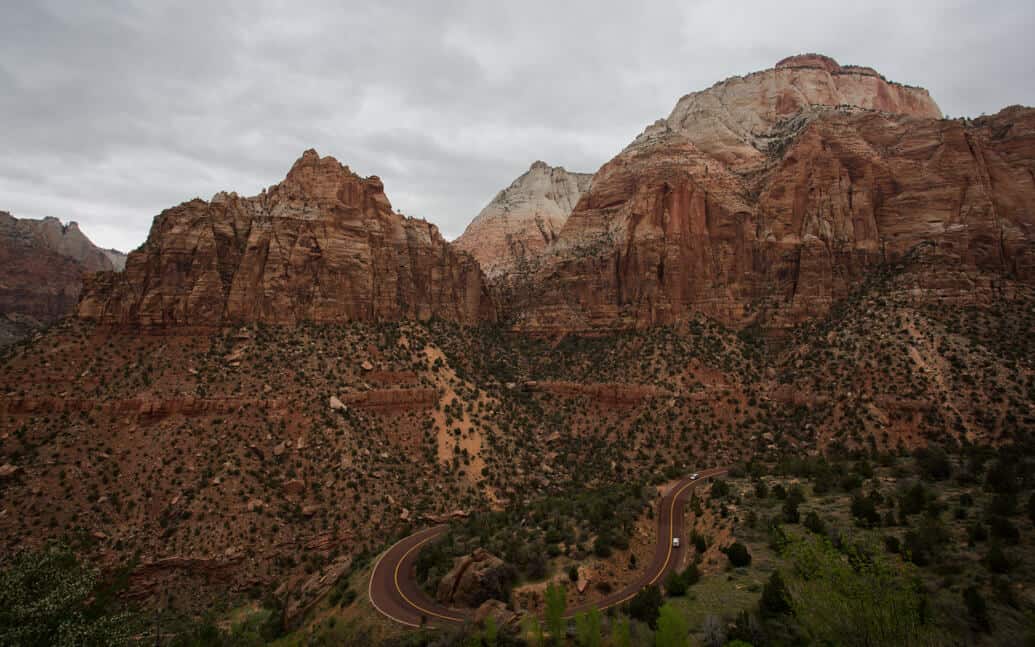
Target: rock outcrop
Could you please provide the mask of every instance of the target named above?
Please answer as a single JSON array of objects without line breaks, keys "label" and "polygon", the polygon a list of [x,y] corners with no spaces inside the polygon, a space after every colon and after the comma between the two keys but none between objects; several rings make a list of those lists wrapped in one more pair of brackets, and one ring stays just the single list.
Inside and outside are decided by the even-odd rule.
[{"label": "rock outcrop", "polygon": [[516,578],[516,571],[502,560],[479,547],[471,554],[457,559],[452,570],[441,578],[439,583],[436,596],[439,602],[450,605],[460,605],[476,609],[488,600],[507,600],[509,590]]},{"label": "rock outcrop", "polygon": [[552,167],[541,161],[537,161],[505,190],[500,191],[469,225],[464,232],[454,243],[456,247],[472,254],[490,279],[533,263],[546,247],[555,240],[581,196],[589,189],[593,174],[569,172],[562,167]]},{"label": "rock outcrop", "polygon": [[[698,311],[736,328],[754,324],[777,330],[822,314],[885,263],[916,259],[915,291],[972,302],[993,299],[997,288],[976,275],[981,272],[1028,283],[1035,279],[1033,232],[1035,219],[1035,110],[1017,107],[975,121],[942,120],[924,91],[886,83],[872,71],[838,67],[831,59],[810,56],[785,60],[776,69],[732,80],[683,99],[669,120],[658,123],[599,171],[557,239],[543,254],[541,269],[521,279],[504,300],[517,329],[543,333],[608,330],[674,322]],[[770,84],[788,75],[801,101],[783,109]],[[804,91],[816,84],[830,92],[844,86],[856,89],[826,96]],[[710,127],[718,122],[746,124],[744,131],[720,131]],[[860,84],[874,84],[870,99],[863,98]],[[836,105],[850,99],[863,107]],[[860,78],[845,86],[844,74]]]},{"label": "rock outcrop", "polygon": [[75,221],[64,225],[57,219],[50,217],[40,220],[16,218],[5,212],[0,212],[0,344],[14,340],[73,311],[78,300],[84,275],[93,272],[117,269],[105,251],[98,248],[83,234]]},{"label": "rock outcrop", "polygon": [[813,106],[849,106],[890,113],[936,119],[942,116],[940,109],[925,89],[889,82],[871,68],[840,65],[831,58],[815,54],[786,57],[770,69],[725,80],[705,90],[688,94],[680,99],[667,119],[648,129],[647,134],[662,126],[681,132],[703,152],[727,164],[731,169],[745,171],[766,163],[769,146],[779,145],[784,135],[781,122]]},{"label": "rock outcrop", "polygon": [[487,601],[478,607],[474,614],[473,619],[475,623],[481,624],[491,617],[495,623],[497,627],[507,626],[513,624],[519,619],[519,615],[508,609],[502,601],[493,599]]},{"label": "rock outcrop", "polygon": [[619,407],[628,407],[638,405],[663,393],[657,388],[650,385],[612,383],[608,384],[592,383],[583,383],[568,381],[528,381],[523,386],[524,390],[532,392],[539,392],[572,398],[586,398],[593,402],[604,406]]},{"label": "rock outcrop", "polygon": [[81,317],[110,324],[160,328],[167,326],[220,326],[238,322],[295,323],[303,321],[325,322],[349,320],[382,321],[438,317],[466,324],[495,319],[495,308],[475,259],[450,247],[431,223],[394,213],[378,177],[361,178],[334,159],[309,150],[295,163],[284,181],[251,198],[220,192],[209,203],[197,198],[157,215],[146,243],[128,256],[125,272],[100,274],[87,283],[78,311]]}]

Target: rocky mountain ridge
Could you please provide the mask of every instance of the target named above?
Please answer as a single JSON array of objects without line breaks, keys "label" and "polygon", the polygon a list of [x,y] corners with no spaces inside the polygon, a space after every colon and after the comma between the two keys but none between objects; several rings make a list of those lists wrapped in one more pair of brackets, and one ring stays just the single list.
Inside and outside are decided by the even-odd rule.
[{"label": "rocky mountain ridge", "polygon": [[385,321],[438,317],[467,324],[495,320],[496,309],[475,259],[448,246],[435,225],[394,212],[378,177],[361,178],[335,160],[308,149],[292,167],[284,181],[253,197],[243,198],[234,193],[218,193],[210,202],[194,199],[157,215],[146,243],[128,256],[125,272],[100,274],[87,281],[78,316],[110,324],[148,327],[187,326],[219,326],[245,322],[292,324],[304,321],[324,322],[348,320]]},{"label": "rocky mountain ridge", "polygon": [[0,210],[0,343],[8,343],[23,337],[30,332],[74,311],[78,300],[84,275],[94,272],[118,270],[120,252],[97,248],[82,232],[76,222],[62,223],[57,218],[31,219],[18,218]]},{"label": "rocky mountain ridge", "polygon": [[1032,281],[1032,110],[1017,107],[977,121],[945,120],[926,90],[889,82],[869,67],[842,66],[828,57],[810,54],[783,59],[774,68],[726,81],[680,99],[670,116],[650,127],[592,177],[538,162],[493,199],[453,245],[444,242],[433,225],[394,214],[378,178],[361,179],[335,160],[307,151],[282,183],[251,199],[228,193],[186,203],[158,215],[147,243],[130,257],[125,273],[101,275],[87,285],[79,316],[107,323],[154,327],[353,320],[386,321],[440,317],[470,325],[503,317],[516,330],[541,334],[590,332],[673,323],[699,312],[732,327],[756,326],[778,332],[823,314],[877,267],[923,247],[931,269],[917,278],[916,288],[971,301],[994,298],[966,270],[994,270],[1012,281]]},{"label": "rocky mountain ridge", "polygon": [[547,246],[555,240],[571,212],[592,181],[592,174],[570,172],[562,167],[552,167],[541,161],[536,161],[530,168],[494,197],[453,243],[458,248],[472,254],[490,279],[516,269],[538,257]]},{"label": "rocky mountain ridge", "polygon": [[725,80],[707,89],[685,95],[677,103],[668,117],[648,128],[632,145],[662,126],[681,132],[703,152],[725,163],[734,171],[749,171],[765,165],[770,146],[780,142],[779,124],[814,106],[843,106],[932,119],[942,118],[941,110],[925,89],[890,82],[870,67],[842,66],[830,57],[817,54],[802,54],[781,59],[773,68]]},{"label": "rocky mountain ridge", "polygon": [[[1031,282],[1035,217],[1035,110],[1016,106],[977,120],[944,120],[924,90],[889,84],[867,68],[841,68],[830,58],[811,56],[785,59],[774,69],[725,82],[681,99],[669,119],[656,123],[599,171],[555,242],[546,249],[535,271],[506,280],[506,316],[516,329],[543,334],[589,332],[672,323],[697,311],[735,328],[757,325],[776,332],[823,315],[877,267],[923,249],[928,262],[915,276],[915,291],[972,303],[995,300],[998,288],[975,278],[977,270],[999,272],[1005,281]],[[859,80],[876,88],[871,95],[857,95]],[[721,102],[737,96],[735,112]],[[847,73],[852,82],[836,84]],[[847,98],[864,105],[843,105]]]}]

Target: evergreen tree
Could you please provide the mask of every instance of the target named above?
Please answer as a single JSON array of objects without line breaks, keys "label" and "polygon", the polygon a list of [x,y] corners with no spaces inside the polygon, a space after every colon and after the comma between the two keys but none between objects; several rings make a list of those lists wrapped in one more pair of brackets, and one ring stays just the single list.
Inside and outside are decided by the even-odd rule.
[{"label": "evergreen tree", "polygon": [[773,617],[791,612],[791,607],[788,590],[784,581],[779,571],[774,571],[771,575],[764,587],[759,605],[760,612],[763,617]]},{"label": "evergreen tree", "polygon": [[975,625],[980,631],[987,632],[992,628],[988,614],[987,604],[984,598],[976,586],[971,586],[964,590],[963,595],[964,602],[971,617]]},{"label": "evergreen tree", "polygon": [[631,617],[645,623],[653,629],[656,628],[659,614],[662,602],[662,598],[660,590],[657,585],[652,585],[640,590],[632,599],[628,604],[628,612]]},{"label": "evergreen tree", "polygon": [[566,591],[563,585],[551,583],[545,591],[545,617],[546,627],[554,642],[559,647],[564,644],[566,629],[566,623],[563,617],[566,606]]},{"label": "evergreen tree", "polygon": [[575,618],[576,632],[576,641],[579,647],[599,647],[602,643],[602,616],[598,609],[594,608],[587,612],[578,614]]}]

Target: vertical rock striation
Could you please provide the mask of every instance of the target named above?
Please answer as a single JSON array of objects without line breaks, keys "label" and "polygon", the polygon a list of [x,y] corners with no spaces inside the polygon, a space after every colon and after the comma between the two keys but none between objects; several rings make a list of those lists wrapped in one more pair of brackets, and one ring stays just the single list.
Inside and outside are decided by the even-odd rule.
[{"label": "vertical rock striation", "polygon": [[550,334],[638,327],[677,321],[696,311],[730,325],[781,329],[824,313],[884,263],[914,258],[916,294],[974,302],[993,301],[1005,281],[1035,281],[1032,229],[1035,225],[1035,110],[1015,107],[976,121],[944,120],[925,91],[889,83],[868,68],[843,68],[828,58],[813,55],[785,59],[774,69],[725,82],[682,99],[669,119],[657,122],[602,168],[535,272],[511,280],[507,315],[517,329]]},{"label": "vertical rock striation", "polygon": [[209,203],[197,198],[157,215],[146,243],[128,256],[125,272],[100,274],[86,284],[78,315],[110,324],[158,327],[179,325],[214,326],[243,322],[291,323],[352,320],[381,321],[438,317],[468,324],[495,319],[496,310],[475,259],[451,249],[433,224],[394,213],[378,177],[361,178],[334,159],[309,150],[294,164],[284,181],[253,197],[243,198],[231,193],[218,193]]}]

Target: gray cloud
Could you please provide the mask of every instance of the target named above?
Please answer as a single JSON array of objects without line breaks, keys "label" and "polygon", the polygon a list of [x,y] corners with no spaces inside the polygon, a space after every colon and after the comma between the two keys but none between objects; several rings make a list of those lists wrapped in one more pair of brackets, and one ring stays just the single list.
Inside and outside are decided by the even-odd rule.
[{"label": "gray cloud", "polygon": [[357,173],[381,175],[394,206],[437,223],[448,238],[456,236],[486,202],[537,158],[583,172],[596,170],[653,120],[667,114],[679,96],[730,76],[764,68],[789,54],[818,50],[846,63],[871,65],[893,80],[926,86],[949,116],[987,114],[1009,104],[1035,104],[1035,77],[1031,73],[1035,8],[1030,1],[853,3],[687,1],[627,2],[364,2],[211,1],[191,4],[146,0],[97,2],[0,0],[0,121],[5,127],[0,161],[0,208],[25,217],[76,219],[98,244],[129,249],[143,241],[154,214],[179,202],[225,189],[250,194],[279,180],[304,148],[314,147],[350,165]]}]

